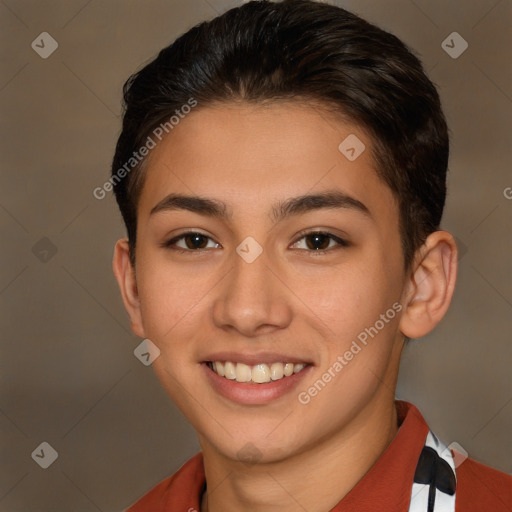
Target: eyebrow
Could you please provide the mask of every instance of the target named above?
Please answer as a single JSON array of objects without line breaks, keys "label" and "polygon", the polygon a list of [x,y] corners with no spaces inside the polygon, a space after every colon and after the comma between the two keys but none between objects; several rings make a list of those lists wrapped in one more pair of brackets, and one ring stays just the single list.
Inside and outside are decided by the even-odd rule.
[{"label": "eyebrow", "polygon": [[[338,190],[333,190],[320,193],[298,196],[277,203],[272,206],[271,213],[272,220],[277,223],[289,217],[321,209],[346,209],[358,212],[371,219],[372,215],[367,207],[360,201]],[[155,205],[150,212],[150,216],[160,212],[178,210],[187,210],[202,215],[215,217],[224,220],[230,220],[233,216],[225,202],[210,198],[178,194],[169,194]]]}]

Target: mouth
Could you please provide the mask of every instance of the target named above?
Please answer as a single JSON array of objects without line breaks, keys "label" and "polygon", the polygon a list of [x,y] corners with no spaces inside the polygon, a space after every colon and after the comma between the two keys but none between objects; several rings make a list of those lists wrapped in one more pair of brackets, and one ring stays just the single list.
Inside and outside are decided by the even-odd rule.
[{"label": "mouth", "polygon": [[284,362],[287,358],[276,354],[260,356],[255,355],[251,356],[245,355],[240,356],[225,354],[218,354],[209,360],[203,361],[202,366],[206,378],[214,391],[230,401],[245,405],[265,405],[280,399],[284,399],[291,394],[314,368],[314,363],[295,361]]},{"label": "mouth", "polygon": [[264,384],[285,379],[299,373],[308,365],[303,363],[291,363],[275,362],[270,364],[262,363],[251,365],[239,362],[225,361],[207,361],[206,364],[211,370],[219,376],[225,379],[241,383]]}]

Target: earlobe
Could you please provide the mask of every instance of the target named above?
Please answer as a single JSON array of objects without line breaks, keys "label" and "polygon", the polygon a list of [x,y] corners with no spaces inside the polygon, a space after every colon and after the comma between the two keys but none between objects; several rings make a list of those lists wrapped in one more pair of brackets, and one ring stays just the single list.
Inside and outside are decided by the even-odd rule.
[{"label": "earlobe", "polygon": [[457,269],[457,247],[453,236],[445,231],[436,231],[428,236],[422,247],[418,249],[405,294],[404,309],[400,322],[400,331],[409,338],[418,338],[430,333],[443,318],[451,302],[456,281]]},{"label": "earlobe", "polygon": [[144,332],[137,286],[135,272],[130,260],[128,239],[119,239],[115,246],[113,260],[113,271],[119,286],[125,308],[130,317],[131,327],[132,331],[138,336],[144,338],[146,337]]}]

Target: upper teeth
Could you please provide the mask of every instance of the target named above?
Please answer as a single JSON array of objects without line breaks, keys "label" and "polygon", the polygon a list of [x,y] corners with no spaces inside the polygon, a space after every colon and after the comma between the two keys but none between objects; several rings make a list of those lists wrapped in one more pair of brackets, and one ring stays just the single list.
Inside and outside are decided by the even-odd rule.
[{"label": "upper teeth", "polygon": [[228,361],[224,362],[216,361],[210,363],[210,366],[219,376],[242,383],[247,382],[262,383],[266,383],[287,377],[302,370],[307,365],[303,364],[283,363],[277,362],[270,365],[264,364],[259,364],[252,366],[247,365],[243,363],[235,363]]}]

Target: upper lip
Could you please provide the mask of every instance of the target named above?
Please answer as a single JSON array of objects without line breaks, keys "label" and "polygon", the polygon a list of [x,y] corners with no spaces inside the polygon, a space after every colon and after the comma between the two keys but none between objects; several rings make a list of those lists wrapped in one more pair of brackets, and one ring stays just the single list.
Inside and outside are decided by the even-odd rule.
[{"label": "upper lip", "polygon": [[265,364],[269,365],[277,362],[299,364],[311,364],[311,361],[295,356],[287,355],[280,353],[269,352],[253,353],[252,354],[246,353],[222,352],[216,352],[205,357],[202,361],[205,362],[212,362],[219,361],[223,362],[228,361],[235,363],[242,363],[251,366],[259,364]]}]

